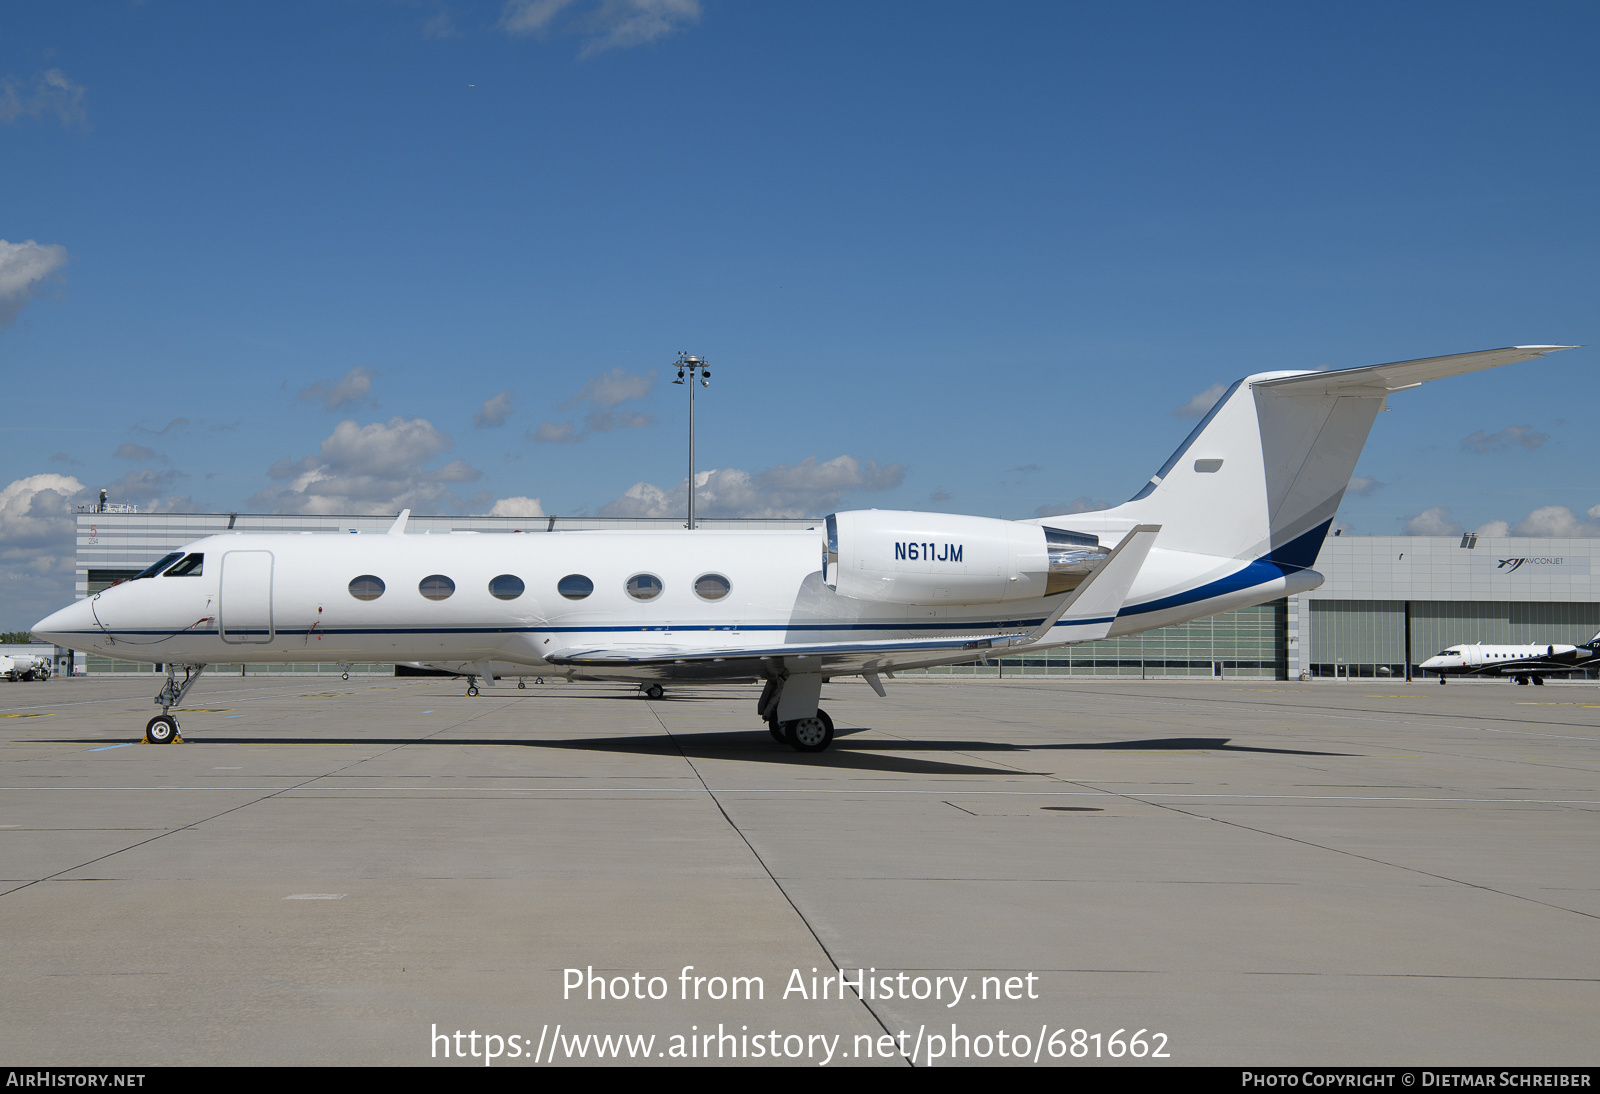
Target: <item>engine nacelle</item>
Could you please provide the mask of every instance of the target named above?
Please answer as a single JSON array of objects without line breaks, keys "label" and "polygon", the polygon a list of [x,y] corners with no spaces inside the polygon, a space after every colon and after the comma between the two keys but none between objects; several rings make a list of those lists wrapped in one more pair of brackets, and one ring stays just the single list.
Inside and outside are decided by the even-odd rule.
[{"label": "engine nacelle", "polygon": [[869,510],[839,513],[827,517],[827,555],[824,582],[839,594],[857,599],[910,605],[987,604],[1038,598],[1074,589],[1105,556],[1094,537],[998,519],[919,512]]}]

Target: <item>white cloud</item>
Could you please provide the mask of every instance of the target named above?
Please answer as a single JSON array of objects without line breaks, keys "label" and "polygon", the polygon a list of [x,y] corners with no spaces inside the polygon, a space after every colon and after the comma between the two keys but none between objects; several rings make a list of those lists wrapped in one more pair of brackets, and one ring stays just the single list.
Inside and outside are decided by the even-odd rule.
[{"label": "white cloud", "polygon": [[1371,494],[1387,485],[1372,477],[1364,476],[1354,476],[1350,479],[1347,489],[1349,493],[1365,496]]},{"label": "white cloud", "polygon": [[583,58],[612,48],[625,49],[655,41],[699,19],[702,11],[698,0],[525,0],[507,0],[502,11],[501,27],[512,36],[545,35],[555,28],[580,35],[584,43],[579,55]]},{"label": "white cloud", "polygon": [[46,544],[59,545],[68,550],[73,550],[74,520],[68,506],[69,501],[85,491],[84,485],[74,477],[50,473],[28,476],[14,481],[0,491],[0,548],[35,547]]},{"label": "white cloud", "polygon": [[647,412],[614,409],[624,402],[645,398],[652,389],[656,376],[654,371],[641,375],[628,374],[620,366],[590,378],[573,398],[559,405],[562,410],[569,410],[581,404],[591,407],[581,431],[571,422],[543,421],[528,437],[541,443],[575,443],[591,434],[623,429],[642,428],[656,424],[656,418]]},{"label": "white cloud", "polygon": [[68,260],[68,252],[60,245],[42,245],[32,240],[14,244],[0,238],[0,328],[9,325],[27,304],[45,279],[57,273]]},{"label": "white cloud", "polygon": [[542,517],[546,515],[542,508],[541,499],[521,496],[498,499],[486,514],[490,516],[525,518]]},{"label": "white cloud", "polygon": [[391,512],[408,507],[417,510],[463,507],[460,499],[443,484],[476,481],[482,474],[459,458],[434,471],[421,466],[453,447],[453,440],[425,420],[394,417],[387,423],[372,423],[363,427],[351,420],[342,421],[321,445],[319,452],[296,461],[284,456],[267,471],[269,476],[286,484],[255,494],[248,504],[268,511],[318,514]]},{"label": "white cloud", "polygon": [[170,420],[165,426],[158,430],[154,430],[141,426],[131,427],[135,431],[147,433],[156,436],[163,436],[174,431],[185,432],[190,423],[186,418],[178,417]]},{"label": "white cloud", "polygon": [[1035,510],[1035,517],[1046,517],[1102,510],[1112,508],[1112,504],[1106,501],[1085,496],[1080,496],[1064,504],[1055,504],[1042,506]]},{"label": "white cloud", "polygon": [[1226,391],[1226,386],[1219,382],[1196,394],[1186,403],[1174,409],[1172,413],[1175,417],[1197,419],[1205,416]]},{"label": "white cloud", "polygon": [[75,568],[75,521],[71,507],[74,501],[86,501],[84,484],[72,477],[54,474],[39,474],[16,480],[0,490],[0,630],[26,629],[45,615],[72,599]]},{"label": "white cloud", "polygon": [[428,38],[445,39],[459,37],[462,33],[455,23],[452,12],[447,8],[441,5],[430,18],[425,21],[422,28],[423,36]]},{"label": "white cloud", "polygon": [[187,476],[175,470],[154,471],[150,468],[131,472],[105,486],[109,501],[137,505],[141,511],[192,511],[194,507],[190,499],[170,496],[179,481]]},{"label": "white cloud", "polygon": [[335,383],[320,381],[300,391],[296,398],[296,402],[322,401],[329,411],[356,409],[369,402],[374,370],[362,365],[348,371],[342,379]]},{"label": "white cloud", "polygon": [[646,412],[605,411],[590,413],[585,420],[585,431],[589,433],[606,432],[616,429],[624,429],[641,428],[655,424],[656,420],[653,415]]},{"label": "white cloud", "polygon": [[1493,434],[1486,434],[1480,429],[1462,440],[1461,447],[1466,451],[1482,454],[1494,451],[1506,451],[1514,446],[1530,451],[1537,449],[1548,439],[1548,435],[1535,430],[1529,425],[1511,425]]},{"label": "white cloud", "polygon": [[1409,519],[1401,531],[1403,535],[1427,536],[1459,535],[1463,530],[1462,525],[1449,519],[1449,509],[1444,507],[1433,507]]},{"label": "white cloud", "polygon": [[502,13],[501,25],[509,34],[518,35],[541,33],[547,30],[554,19],[565,9],[571,6],[574,0],[507,0]]},{"label": "white cloud", "polygon": [[[811,456],[795,465],[780,465],[754,475],[739,469],[722,469],[696,473],[696,515],[710,517],[803,517],[820,515],[836,508],[841,497],[853,491],[875,491],[894,488],[902,483],[907,469],[895,462],[882,467],[875,461],[860,461],[846,454],[823,463]],[[648,482],[635,483],[624,495],[601,508],[605,516],[681,516],[687,513],[687,478],[668,491]]]},{"label": "white cloud", "polygon": [[526,434],[533,440],[543,443],[573,443],[581,438],[572,422],[565,422],[561,423],[545,421],[540,423],[532,433]]},{"label": "white cloud", "polygon": [[562,404],[563,411],[586,401],[600,408],[611,408],[631,399],[642,399],[648,395],[653,386],[656,375],[654,371],[641,375],[628,374],[620,366],[590,378],[573,398]]},{"label": "white cloud", "polygon": [[74,82],[60,69],[50,69],[38,77],[30,88],[22,88],[15,76],[0,80],[0,122],[9,123],[23,117],[54,116],[64,126],[75,124],[87,127],[87,118],[84,103],[86,88]]},{"label": "white cloud", "polygon": [[[1559,505],[1538,507],[1513,525],[1503,520],[1490,520],[1474,529],[1479,535],[1490,538],[1516,537],[1539,538],[1600,538],[1600,504],[1585,512],[1588,520],[1581,519],[1570,507]],[[1463,530],[1462,525],[1449,519],[1449,509],[1435,506],[1408,520],[1403,529],[1403,535],[1459,535]]]},{"label": "white cloud", "polygon": [[[1600,523],[1581,521],[1571,509],[1565,506],[1553,505],[1534,509],[1512,529],[1512,535],[1517,536],[1549,538],[1589,538],[1600,537]],[[1596,510],[1590,510],[1587,515],[1596,517]]]},{"label": "white cloud", "polygon": [[506,390],[485,401],[480,411],[473,414],[474,428],[495,428],[503,425],[512,412],[512,391]]},{"label": "white cloud", "polygon": [[137,461],[147,461],[155,458],[156,454],[153,450],[141,445],[130,443],[124,443],[118,447],[114,453],[115,458]]}]

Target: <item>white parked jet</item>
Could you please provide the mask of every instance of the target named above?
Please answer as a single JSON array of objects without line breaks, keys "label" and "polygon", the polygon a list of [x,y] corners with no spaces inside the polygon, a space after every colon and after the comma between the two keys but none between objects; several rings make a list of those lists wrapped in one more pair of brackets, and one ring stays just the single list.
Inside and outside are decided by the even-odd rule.
[{"label": "white parked jet", "polygon": [[1554,673],[1565,673],[1600,665],[1600,634],[1596,634],[1589,642],[1579,645],[1559,644],[1505,645],[1463,644],[1452,646],[1420,664],[1422,671],[1438,673],[1440,685],[1451,675],[1512,677],[1518,685],[1544,684],[1544,676]]},{"label": "white parked jet", "polygon": [[1311,569],[1376,415],[1389,394],[1431,380],[1537,358],[1564,346],[1524,346],[1329,372],[1268,372],[1237,381],[1132,500],[1111,510],[1022,521],[878,510],[838,513],[805,531],[579,531],[533,534],[405,535],[406,511],[386,535],[226,534],[200,539],[129,580],[61,610],[32,628],[41,640],[117,658],[166,664],[169,672],[145,739],[169,742],[179,728],[171,714],[207,664],[286,661],[413,662],[440,665],[491,682],[498,664],[545,676],[640,683],[766,681],[757,712],[776,737],[805,752],[828,748],[834,727],[817,703],[824,679],[860,675],[881,695],[883,674],[1137,633],[1316,588],[1323,578]]}]

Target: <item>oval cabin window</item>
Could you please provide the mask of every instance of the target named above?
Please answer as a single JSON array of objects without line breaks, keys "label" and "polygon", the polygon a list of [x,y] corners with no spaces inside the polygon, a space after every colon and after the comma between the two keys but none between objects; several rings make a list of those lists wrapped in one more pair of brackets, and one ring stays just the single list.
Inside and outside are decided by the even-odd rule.
[{"label": "oval cabin window", "polygon": [[694,587],[697,596],[708,601],[717,601],[727,596],[731,590],[731,584],[725,576],[719,574],[711,573],[697,578]]},{"label": "oval cabin window", "polygon": [[578,574],[570,574],[559,580],[557,588],[559,594],[565,598],[572,600],[579,600],[587,597],[593,592],[594,586],[593,582],[585,576]]},{"label": "oval cabin window", "polygon": [[645,601],[652,600],[660,595],[663,590],[663,584],[660,578],[651,574],[636,574],[628,579],[625,586],[628,594],[635,599]]},{"label": "oval cabin window", "polygon": [[442,575],[430,575],[422,580],[419,584],[419,590],[422,596],[428,599],[438,601],[449,598],[455,592],[455,583],[449,577]]},{"label": "oval cabin window", "polygon": [[373,575],[361,575],[351,581],[348,586],[350,594],[358,600],[367,601],[377,600],[385,591],[385,584],[381,579]]},{"label": "oval cabin window", "polygon": [[512,600],[521,596],[525,590],[524,582],[515,575],[498,575],[489,582],[489,591],[493,597],[503,600]]}]

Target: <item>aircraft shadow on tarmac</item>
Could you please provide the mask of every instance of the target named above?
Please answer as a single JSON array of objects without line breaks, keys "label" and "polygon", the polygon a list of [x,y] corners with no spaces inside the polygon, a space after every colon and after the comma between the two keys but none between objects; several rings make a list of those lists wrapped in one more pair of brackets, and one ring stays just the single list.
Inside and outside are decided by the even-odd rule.
[{"label": "aircraft shadow on tarmac", "polygon": [[[1046,774],[1013,767],[998,768],[913,757],[896,753],[1002,753],[1019,754],[1067,751],[1196,751],[1311,756],[1343,756],[1352,754],[1232,745],[1229,738],[1194,737],[1098,742],[1065,742],[1025,745],[987,740],[922,740],[896,739],[849,742],[846,738],[866,731],[867,726],[837,730],[834,748],[822,754],[803,755],[773,741],[766,731],[691,733],[533,740],[490,738],[364,738],[197,735],[186,743],[230,745],[481,746],[518,747],[668,756],[680,754],[690,759],[714,759],[907,774],[956,774],[989,775]],[[102,738],[55,741],[59,743],[104,744]]]}]

